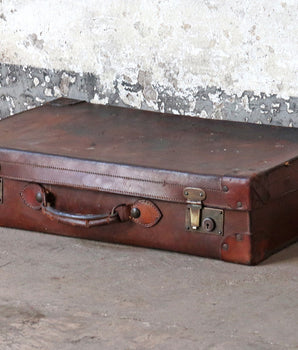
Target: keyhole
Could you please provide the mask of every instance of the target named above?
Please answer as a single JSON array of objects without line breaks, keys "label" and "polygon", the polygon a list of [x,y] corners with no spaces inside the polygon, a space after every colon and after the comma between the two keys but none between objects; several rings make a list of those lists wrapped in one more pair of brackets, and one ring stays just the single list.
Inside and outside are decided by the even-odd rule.
[{"label": "keyhole", "polygon": [[212,218],[205,218],[203,221],[203,227],[205,231],[210,232],[214,230],[216,225],[215,222]]}]

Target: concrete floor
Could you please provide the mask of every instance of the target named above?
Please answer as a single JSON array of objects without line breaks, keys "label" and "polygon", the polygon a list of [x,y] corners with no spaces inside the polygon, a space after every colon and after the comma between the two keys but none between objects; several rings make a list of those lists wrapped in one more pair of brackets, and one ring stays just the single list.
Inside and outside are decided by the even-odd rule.
[{"label": "concrete floor", "polygon": [[237,350],[298,349],[298,331],[297,326],[298,314],[297,299],[298,285],[298,243],[272,257],[257,267],[248,267],[179,254],[146,249],[114,245],[2,228],[0,234],[0,349],[30,350],[35,349],[75,350],[104,349],[122,350],[145,349],[188,349]]}]

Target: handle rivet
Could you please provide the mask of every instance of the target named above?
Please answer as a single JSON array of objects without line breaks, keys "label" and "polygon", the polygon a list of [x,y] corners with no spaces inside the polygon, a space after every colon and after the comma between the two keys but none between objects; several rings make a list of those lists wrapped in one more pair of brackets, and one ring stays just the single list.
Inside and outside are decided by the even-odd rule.
[{"label": "handle rivet", "polygon": [[43,200],[43,196],[41,192],[37,192],[35,197],[37,202],[41,203]]},{"label": "handle rivet", "polygon": [[130,215],[131,213],[131,217],[135,218],[135,219],[140,217],[141,213],[139,209],[135,207],[134,206],[131,210]]},{"label": "handle rivet", "polygon": [[223,251],[224,250],[228,250],[229,248],[228,244],[226,243],[225,242],[222,246]]}]

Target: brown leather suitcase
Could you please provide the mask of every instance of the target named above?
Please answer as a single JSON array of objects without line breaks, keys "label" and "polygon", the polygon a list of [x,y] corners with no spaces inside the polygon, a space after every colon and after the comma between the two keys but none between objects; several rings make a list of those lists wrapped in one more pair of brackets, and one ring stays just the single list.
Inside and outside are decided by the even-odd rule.
[{"label": "brown leather suitcase", "polygon": [[235,122],[207,120],[185,116],[177,116],[117,107],[94,105],[66,99],[60,99],[40,107],[0,121],[0,200],[0,225],[69,236],[169,250],[245,264],[255,264],[298,238],[298,129],[237,123]]}]

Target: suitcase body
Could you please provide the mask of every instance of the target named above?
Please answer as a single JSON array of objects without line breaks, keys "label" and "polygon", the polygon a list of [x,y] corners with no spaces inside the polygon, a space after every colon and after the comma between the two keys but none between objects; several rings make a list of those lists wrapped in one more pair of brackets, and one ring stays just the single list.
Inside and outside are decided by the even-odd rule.
[{"label": "suitcase body", "polygon": [[194,117],[168,115],[116,107],[93,105],[66,99],[59,99],[54,102],[0,121],[0,225],[62,235],[169,250],[245,264],[257,264],[276,251],[297,240],[298,232],[298,129],[199,119]]}]

